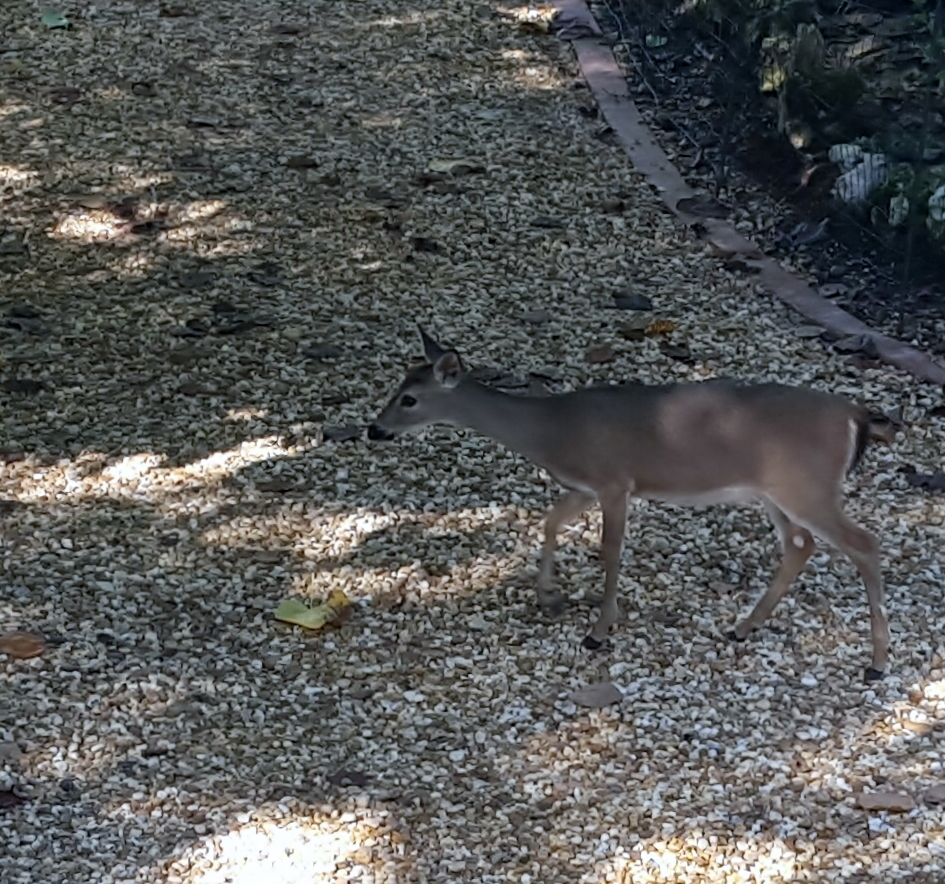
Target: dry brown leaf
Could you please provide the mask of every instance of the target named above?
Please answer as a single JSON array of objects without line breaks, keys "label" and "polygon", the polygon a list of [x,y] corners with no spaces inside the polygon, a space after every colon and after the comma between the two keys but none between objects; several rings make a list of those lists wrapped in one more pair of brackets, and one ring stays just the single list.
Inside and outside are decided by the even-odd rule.
[{"label": "dry brown leaf", "polygon": [[924,795],[924,800],[927,805],[938,805],[945,804],[945,784],[939,784],[928,789]]},{"label": "dry brown leaf", "polygon": [[27,799],[10,789],[5,790],[0,790],[0,809],[6,809],[15,807],[26,803]]},{"label": "dry brown leaf", "polygon": [[915,800],[910,794],[888,790],[868,793],[861,793],[856,796],[856,805],[860,808],[867,811],[884,810],[895,812],[907,812],[913,810],[916,806]]},{"label": "dry brown leaf", "polygon": [[608,344],[604,344],[592,348],[586,352],[586,362],[593,364],[598,364],[607,363],[613,361],[616,357],[612,347]]},{"label": "dry brown leaf", "polygon": [[4,654],[15,659],[27,659],[41,655],[46,649],[45,643],[40,636],[25,632],[9,632],[0,634],[0,654]]},{"label": "dry brown leaf", "polygon": [[623,701],[623,693],[617,686],[610,682],[601,682],[570,692],[569,699],[577,705],[589,708],[602,708]]},{"label": "dry brown leaf", "polygon": [[655,319],[649,324],[645,330],[646,335],[652,337],[668,334],[676,330],[677,325],[673,320],[659,319]]}]

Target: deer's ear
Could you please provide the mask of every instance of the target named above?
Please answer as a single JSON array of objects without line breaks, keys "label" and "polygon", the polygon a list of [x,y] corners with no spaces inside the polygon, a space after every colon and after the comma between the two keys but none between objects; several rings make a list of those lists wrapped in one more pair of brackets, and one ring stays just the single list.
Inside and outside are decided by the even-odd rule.
[{"label": "deer's ear", "polygon": [[425,357],[429,364],[435,364],[440,357],[447,351],[442,347],[431,337],[426,332],[422,326],[418,325],[418,329],[420,336]]},{"label": "deer's ear", "polygon": [[447,388],[453,388],[458,384],[462,377],[464,370],[460,357],[455,351],[445,351],[433,363],[433,376],[438,383]]}]

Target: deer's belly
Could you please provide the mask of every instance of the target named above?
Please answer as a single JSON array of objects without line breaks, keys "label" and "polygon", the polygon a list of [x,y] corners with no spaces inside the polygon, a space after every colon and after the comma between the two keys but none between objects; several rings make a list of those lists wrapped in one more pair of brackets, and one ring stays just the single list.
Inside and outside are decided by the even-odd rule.
[{"label": "deer's belly", "polygon": [[738,486],[727,486],[704,491],[694,492],[663,490],[635,490],[635,495],[639,497],[680,506],[709,506],[719,504],[747,504],[757,501],[760,496],[757,490],[748,487]]}]

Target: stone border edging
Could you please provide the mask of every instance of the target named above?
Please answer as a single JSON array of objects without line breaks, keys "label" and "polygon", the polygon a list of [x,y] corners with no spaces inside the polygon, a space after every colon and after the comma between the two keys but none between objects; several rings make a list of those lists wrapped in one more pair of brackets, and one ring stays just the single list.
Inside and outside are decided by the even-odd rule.
[{"label": "stone border edging", "polygon": [[680,200],[697,195],[686,182],[652,135],[630,95],[624,75],[610,47],[601,42],[602,32],[584,0],[550,0],[556,11],[556,36],[571,44],[582,72],[603,117],[616,134],[633,165],[658,192],[666,205],[687,226],[701,225],[706,232],[701,237],[724,253],[736,255],[757,273],[759,281],[766,290],[830,332],[843,336],[865,336],[872,341],[880,358],[886,363],[903,370],[924,381],[945,385],[945,366],[921,351],[875,330],[817,293],[812,287],[770,257],[763,255],[757,246],[745,238],[727,221],[693,216],[677,207]]}]

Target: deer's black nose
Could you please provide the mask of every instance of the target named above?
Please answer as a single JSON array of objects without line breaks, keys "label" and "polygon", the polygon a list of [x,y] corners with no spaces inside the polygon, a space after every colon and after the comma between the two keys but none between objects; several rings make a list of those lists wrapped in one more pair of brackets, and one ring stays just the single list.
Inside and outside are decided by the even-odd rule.
[{"label": "deer's black nose", "polygon": [[368,439],[374,441],[388,441],[393,439],[395,434],[385,429],[376,423],[372,423],[369,427],[367,433]]}]

